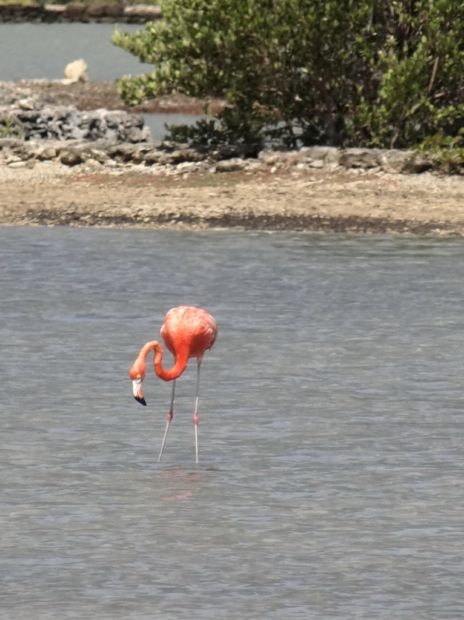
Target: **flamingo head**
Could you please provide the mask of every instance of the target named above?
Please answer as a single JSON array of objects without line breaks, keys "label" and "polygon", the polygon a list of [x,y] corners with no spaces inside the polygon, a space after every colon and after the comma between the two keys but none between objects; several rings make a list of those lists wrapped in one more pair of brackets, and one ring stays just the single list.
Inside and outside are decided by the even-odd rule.
[{"label": "flamingo head", "polygon": [[132,382],[133,395],[136,400],[144,406],[147,404],[144,395],[143,390],[142,383],[145,377],[145,369],[142,365],[141,367],[136,361],[129,371],[129,377]]}]

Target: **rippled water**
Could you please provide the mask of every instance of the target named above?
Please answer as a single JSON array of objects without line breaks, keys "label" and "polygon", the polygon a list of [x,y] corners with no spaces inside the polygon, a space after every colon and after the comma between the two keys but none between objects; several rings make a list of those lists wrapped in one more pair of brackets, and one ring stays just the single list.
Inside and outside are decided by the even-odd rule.
[{"label": "rippled water", "polygon": [[[1,618],[22,619],[301,619],[458,619],[464,616],[463,491],[464,246],[462,241],[332,236],[162,232],[51,228],[0,228],[1,505]],[[177,410],[162,465],[156,462],[171,386],[149,377],[146,381],[147,409],[132,400],[127,369],[142,342],[157,336],[164,311],[181,302],[209,307],[220,324],[219,340],[203,363],[201,395],[200,466],[194,466],[192,419],[195,371],[193,365],[178,382]]]}]

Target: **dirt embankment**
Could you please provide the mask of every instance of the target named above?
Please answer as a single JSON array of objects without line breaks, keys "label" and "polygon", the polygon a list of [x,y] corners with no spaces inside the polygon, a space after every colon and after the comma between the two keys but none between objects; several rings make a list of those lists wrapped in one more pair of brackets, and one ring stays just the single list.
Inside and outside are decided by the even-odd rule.
[{"label": "dirt embankment", "polygon": [[29,168],[0,167],[0,224],[47,224],[164,227],[228,227],[271,230],[303,230],[347,232],[438,234],[464,235],[464,179],[460,177],[438,177],[428,173],[421,175],[396,175],[326,170],[266,172],[195,173],[190,175],[153,174],[148,170],[97,170],[69,168],[48,162]]},{"label": "dirt embankment", "polygon": [[116,80],[98,81],[80,81],[73,83],[68,83],[58,80],[22,80],[18,82],[0,82],[0,103],[9,96],[17,98],[39,97],[43,104],[54,105],[72,105],[82,111],[94,110],[103,108],[109,110],[123,110],[131,112],[197,114],[204,114],[206,109],[213,113],[222,107],[222,101],[213,99],[209,100],[201,100],[187,97],[179,94],[170,96],[164,96],[149,100],[137,106],[131,107],[125,104],[118,93]]},{"label": "dirt embankment", "polygon": [[[237,227],[274,230],[319,230],[353,232],[393,232],[427,234],[464,234],[464,176],[441,176],[428,172],[421,174],[395,174],[375,169],[309,168],[301,165],[282,167],[272,165],[252,166],[239,171],[225,167],[222,172],[205,169],[193,172],[161,166],[105,164],[94,161],[71,167],[52,161],[16,161],[14,157],[0,165],[0,224],[42,224],[199,227]],[[94,82],[66,85],[54,82],[21,83],[25,97],[40,94],[50,104],[72,104],[82,110],[101,108],[121,109],[125,107],[118,96],[114,82]],[[201,112],[205,103],[174,97],[148,102],[141,108],[146,111]]]}]

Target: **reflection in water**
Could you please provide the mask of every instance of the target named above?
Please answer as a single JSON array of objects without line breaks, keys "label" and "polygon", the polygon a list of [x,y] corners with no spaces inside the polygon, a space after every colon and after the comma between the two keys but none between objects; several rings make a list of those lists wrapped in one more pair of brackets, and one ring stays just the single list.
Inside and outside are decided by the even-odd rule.
[{"label": "reflection in water", "polygon": [[[462,241],[305,235],[180,232],[13,227],[0,229],[1,452],[2,612],[4,618],[195,619],[405,618],[456,619],[462,615],[463,532],[462,441],[463,296],[464,262]],[[165,463],[156,463],[171,386],[155,379],[146,384],[148,407],[143,410],[133,400],[126,370],[151,329],[155,338],[165,310],[181,303],[198,304],[211,310],[218,320],[221,336],[204,366],[200,466],[195,468],[191,412],[195,381],[194,365],[184,373]]]},{"label": "reflection in water", "polygon": [[[177,491],[178,492],[171,495],[161,496],[160,500],[167,501],[186,501],[193,497],[194,491],[191,490],[192,487],[195,488],[192,483],[201,482],[206,478],[200,471],[188,471],[177,469],[172,470],[168,470],[159,474],[163,477],[166,477],[171,479],[175,479],[172,488],[173,492]],[[186,491],[181,489],[185,486],[189,487]]]}]

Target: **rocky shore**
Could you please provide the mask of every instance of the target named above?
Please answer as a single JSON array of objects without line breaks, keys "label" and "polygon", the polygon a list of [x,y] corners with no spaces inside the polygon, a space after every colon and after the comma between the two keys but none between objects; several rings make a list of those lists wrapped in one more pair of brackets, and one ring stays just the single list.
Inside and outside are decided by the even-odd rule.
[{"label": "rocky shore", "polygon": [[[151,168],[152,173],[181,174],[200,172],[218,173],[235,172],[294,171],[301,172],[313,169],[325,169],[330,172],[341,169],[376,173],[417,174],[434,168],[434,160],[411,151],[353,148],[346,149],[318,146],[306,147],[293,151],[262,150],[256,157],[248,157],[244,146],[226,146],[214,148],[194,148],[187,145],[164,141],[158,144],[150,141],[142,120],[138,117],[136,124],[123,113],[97,113],[84,115],[77,126],[66,126],[73,114],[62,110],[55,110],[54,114],[45,112],[52,122],[51,129],[43,126],[38,118],[34,129],[28,130],[29,140],[24,140],[17,137],[0,138],[0,164],[33,167],[37,162],[52,161],[68,166],[101,164],[112,168],[116,166],[140,166]],[[30,139],[37,136],[51,138],[57,133],[61,135],[56,139]],[[77,134],[84,134],[86,139],[70,139]],[[27,121],[32,122],[28,114]],[[124,141],[127,136],[132,139]]]},{"label": "rocky shore", "polygon": [[29,4],[6,4],[0,5],[0,23],[39,22],[45,23],[64,22],[79,22],[83,23],[96,22],[144,23],[162,18],[161,7],[153,5],[135,4],[129,5],[119,1],[107,2],[100,0],[95,0],[91,2],[82,2],[76,1],[65,4],[49,4],[45,3]]},{"label": "rocky shore", "polygon": [[[79,105],[79,93],[84,92],[86,82],[69,84],[64,81],[43,83],[38,82],[14,83],[0,83],[0,160],[7,164],[24,162],[31,166],[35,161],[55,160],[63,164],[73,166],[93,161],[111,166],[118,164],[154,166],[172,166],[167,171],[178,173],[210,170],[224,172],[244,170],[283,169],[356,169],[390,173],[415,174],[438,169],[440,164],[431,157],[409,150],[390,150],[353,148],[343,149],[321,146],[306,147],[292,151],[265,150],[258,154],[244,144],[234,147],[204,148],[168,143],[154,144],[141,114],[132,111]],[[63,92],[70,92],[75,104],[63,103]],[[107,98],[108,91],[106,85],[104,92]]]},{"label": "rocky shore", "polygon": [[464,175],[439,175],[439,167],[432,157],[409,151],[362,149],[340,149],[316,146],[293,151],[264,150],[252,158],[243,148],[194,149],[188,146],[166,142],[155,144],[146,132],[142,117],[119,110],[83,110],[77,97],[76,106],[63,106],[52,98],[53,87],[48,89],[46,103],[33,92],[0,85],[0,119],[9,116],[0,139],[0,224],[23,224],[225,228],[287,230],[464,235]]},{"label": "rocky shore", "polygon": [[31,225],[118,226],[189,228],[228,228],[262,230],[318,231],[352,233],[397,233],[447,235],[464,235],[464,178],[455,176],[438,176],[429,172],[414,175],[382,172],[377,169],[344,168],[330,164],[315,168],[307,163],[290,161],[287,154],[265,153],[257,160],[234,158],[227,160],[173,161],[183,149],[158,149],[167,160],[150,164],[125,161],[128,151],[133,153],[134,146],[116,145],[111,152],[87,149],[76,158],[76,150],[66,150],[61,143],[37,146],[36,156],[32,158],[29,150],[22,153],[12,144],[3,144],[0,166],[0,224]]},{"label": "rocky shore", "polygon": [[[151,138],[149,129],[144,124],[144,120],[142,114],[133,114],[123,111],[102,109],[88,112],[81,112],[73,106],[45,106],[38,109],[24,101],[21,106],[7,108],[0,106],[0,132],[10,137],[19,139],[19,144],[32,145],[34,140],[55,140],[66,143],[68,141],[80,141],[84,144],[100,140],[105,140],[110,143],[124,142],[135,143],[147,142]],[[36,152],[33,146],[32,153]]]}]

